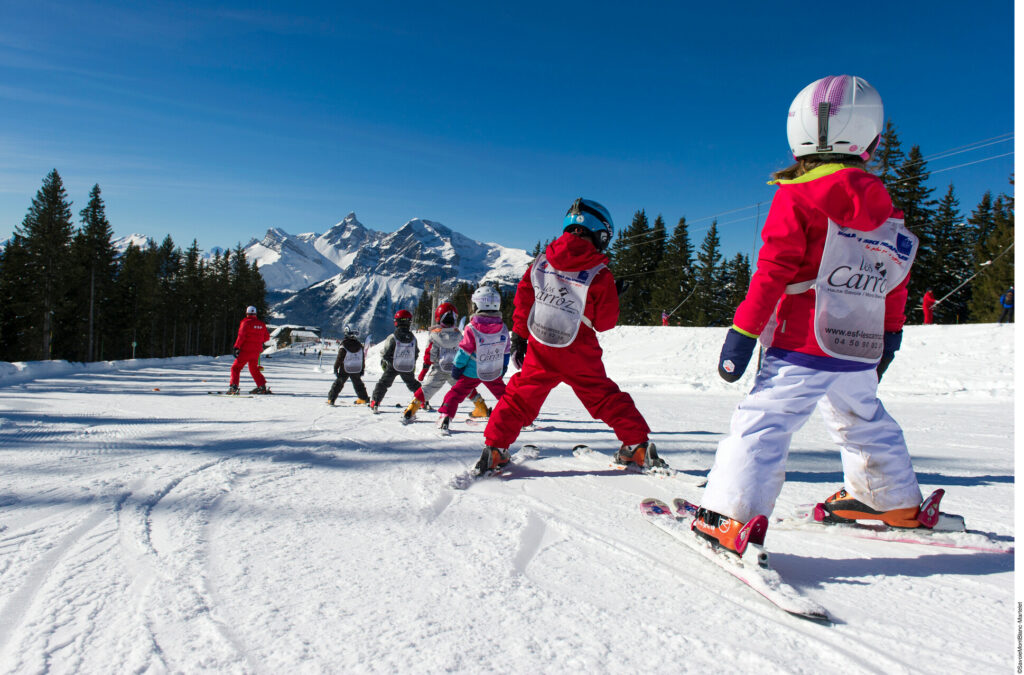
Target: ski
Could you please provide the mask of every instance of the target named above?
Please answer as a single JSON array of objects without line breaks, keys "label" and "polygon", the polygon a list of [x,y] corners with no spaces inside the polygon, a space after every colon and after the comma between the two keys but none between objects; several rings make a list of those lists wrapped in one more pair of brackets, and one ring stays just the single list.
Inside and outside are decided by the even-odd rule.
[{"label": "ski", "polygon": [[256,395],[248,394],[243,394],[239,393],[235,394],[224,391],[208,391],[207,393],[210,395],[227,397],[234,398],[254,398]]},{"label": "ski", "polygon": [[835,523],[823,522],[824,510],[821,504],[798,506],[792,515],[774,519],[771,526],[777,529],[811,531],[825,534],[842,535],[865,539],[988,552],[1010,553],[1014,551],[1013,542],[1000,540],[992,533],[967,529],[962,516],[944,513],[939,513],[933,528],[903,528],[891,527],[879,521],[858,521],[847,523]]},{"label": "ski", "polygon": [[668,466],[658,467],[650,467],[642,469],[634,464],[624,465],[617,463],[612,456],[596,451],[584,444],[574,446],[572,452],[575,457],[599,464],[606,465],[610,468],[638,474],[668,478],[675,478],[695,487],[703,487],[707,481],[704,476],[694,476]]},{"label": "ski", "polygon": [[479,480],[491,477],[499,477],[514,473],[517,468],[526,462],[535,459],[539,456],[539,447],[528,444],[523,446],[511,456],[509,464],[499,469],[477,474],[472,468],[453,477],[450,482],[452,489],[465,490]]},{"label": "ski", "polygon": [[768,554],[760,545],[749,543],[743,557],[715,546],[692,532],[691,527],[695,510],[683,509],[682,513],[674,514],[672,508],[663,501],[653,498],[646,498],[640,503],[641,512],[647,521],[675,538],[705,558],[744,583],[780,609],[795,616],[823,622],[832,622],[824,608],[785,582],[779,573],[770,567]]}]

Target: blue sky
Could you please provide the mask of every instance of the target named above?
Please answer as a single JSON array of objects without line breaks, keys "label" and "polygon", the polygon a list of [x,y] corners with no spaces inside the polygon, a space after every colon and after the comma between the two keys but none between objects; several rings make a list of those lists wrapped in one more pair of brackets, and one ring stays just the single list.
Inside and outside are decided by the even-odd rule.
[{"label": "blue sky", "polygon": [[373,230],[392,231],[412,217],[430,218],[476,239],[525,248],[559,233],[563,213],[577,195],[604,202],[621,230],[639,208],[663,216],[671,227],[685,215],[697,244],[717,214],[726,253],[752,250],[757,202],[763,219],[774,191],[764,183],[771,171],[789,163],[784,127],[790,100],[805,84],[828,74],[862,75],[878,89],[905,147],[918,143],[927,157],[1003,135],[1003,141],[931,161],[931,170],[978,162],[933,175],[937,197],[953,182],[967,215],[986,189],[1008,193],[1014,157],[1010,135],[1014,130],[1012,2],[721,3],[589,2],[293,3],[236,3],[4,0],[0,5],[0,241],[20,223],[46,172],[59,169],[78,214],[93,183],[99,183],[117,236],[137,232],[159,239],[168,233],[184,248],[195,238],[203,249],[246,242],[275,226],[292,233],[323,231],[352,211]]}]

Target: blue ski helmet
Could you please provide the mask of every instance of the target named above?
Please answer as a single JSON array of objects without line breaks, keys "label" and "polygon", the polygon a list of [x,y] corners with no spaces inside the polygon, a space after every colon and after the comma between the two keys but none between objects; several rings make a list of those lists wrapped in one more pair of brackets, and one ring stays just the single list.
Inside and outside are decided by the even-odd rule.
[{"label": "blue ski helmet", "polygon": [[572,203],[563,221],[563,232],[580,227],[585,228],[589,233],[591,239],[598,251],[604,250],[610,242],[614,233],[614,228],[610,214],[604,206],[593,200],[579,198]]}]

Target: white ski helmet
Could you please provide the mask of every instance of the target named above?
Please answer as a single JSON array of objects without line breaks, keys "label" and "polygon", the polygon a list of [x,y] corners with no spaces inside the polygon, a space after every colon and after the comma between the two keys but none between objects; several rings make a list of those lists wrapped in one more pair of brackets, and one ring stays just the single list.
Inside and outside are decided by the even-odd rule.
[{"label": "white ski helmet", "polygon": [[808,85],[794,99],[788,112],[787,136],[794,159],[815,154],[830,154],[853,155],[867,161],[874,150],[884,125],[883,105],[877,90],[861,77],[841,75],[822,78]]},{"label": "white ski helmet", "polygon": [[471,298],[472,301],[479,311],[496,311],[500,310],[501,300],[499,293],[493,287],[487,286],[480,286],[473,294]]}]

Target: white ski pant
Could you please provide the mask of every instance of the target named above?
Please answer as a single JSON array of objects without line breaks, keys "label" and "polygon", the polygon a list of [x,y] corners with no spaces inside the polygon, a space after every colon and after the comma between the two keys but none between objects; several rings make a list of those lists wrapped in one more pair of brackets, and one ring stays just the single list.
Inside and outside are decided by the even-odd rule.
[{"label": "white ski pant", "polygon": [[[449,370],[444,370],[433,363],[422,381],[421,389],[424,402],[429,403],[430,399],[446,384],[453,386],[456,383]],[[471,397],[474,402],[478,399],[482,399],[478,392]]]},{"label": "white ski pant", "polygon": [[922,497],[901,429],[877,398],[877,376],[873,369],[855,372],[828,372],[796,365],[767,355],[746,400],[739,404],[732,417],[729,436],[720,441],[701,504],[705,508],[744,522],[757,515],[771,515],[785,479],[785,465],[792,435],[803,426],[818,404],[831,436],[839,445],[847,493],[878,511],[919,505]]}]

